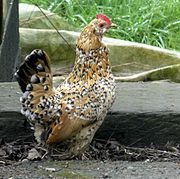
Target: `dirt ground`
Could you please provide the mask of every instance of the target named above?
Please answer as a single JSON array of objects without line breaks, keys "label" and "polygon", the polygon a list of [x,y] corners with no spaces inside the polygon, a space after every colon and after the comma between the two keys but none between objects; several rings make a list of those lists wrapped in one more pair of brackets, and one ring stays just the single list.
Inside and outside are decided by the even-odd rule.
[{"label": "dirt ground", "polygon": [[75,179],[107,178],[118,179],[174,179],[180,179],[180,159],[179,146],[174,147],[169,144],[162,149],[158,149],[152,146],[149,148],[140,148],[123,146],[116,141],[112,139],[108,141],[102,140],[93,140],[88,151],[80,158],[75,158],[72,160],[59,160],[58,155],[46,157],[42,160],[42,153],[41,149],[36,148],[36,143],[33,141],[27,141],[23,139],[8,143],[2,140],[0,143],[0,179],[42,179],[51,178],[56,179],[60,178]]},{"label": "dirt ground", "polygon": [[0,178],[5,179],[26,179],[24,178],[31,179],[45,179],[51,178],[56,179],[60,178],[75,179],[86,179],[101,178],[124,179],[180,179],[180,166],[178,163],[166,162],[137,162],[117,161],[111,162],[113,161],[93,161],[95,160],[87,161],[78,161],[74,160],[68,161],[47,161],[34,162],[24,161],[23,163],[7,166],[0,167]]}]

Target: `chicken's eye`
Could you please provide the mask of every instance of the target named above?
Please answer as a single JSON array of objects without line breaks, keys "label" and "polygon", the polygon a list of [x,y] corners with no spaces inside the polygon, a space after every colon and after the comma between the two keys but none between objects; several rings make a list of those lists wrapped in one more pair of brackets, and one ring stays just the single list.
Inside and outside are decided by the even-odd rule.
[{"label": "chicken's eye", "polygon": [[100,29],[101,28],[104,28],[105,24],[103,23],[99,24]]}]

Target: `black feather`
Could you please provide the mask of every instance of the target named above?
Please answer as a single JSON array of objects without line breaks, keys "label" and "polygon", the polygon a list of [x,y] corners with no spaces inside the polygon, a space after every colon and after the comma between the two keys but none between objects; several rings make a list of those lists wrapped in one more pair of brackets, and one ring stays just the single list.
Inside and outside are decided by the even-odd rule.
[{"label": "black feather", "polygon": [[[41,50],[36,49],[38,50],[33,50],[25,59],[25,61],[21,64],[19,68],[16,72],[14,76],[15,76],[17,80],[22,91],[23,92],[27,91],[26,90],[30,91],[34,90],[31,88],[33,87],[27,84],[33,83],[32,84],[44,83],[46,79],[46,75],[51,76],[47,73],[51,73],[49,57],[48,59],[47,55]],[[45,72],[44,76],[39,75],[40,72]]]}]

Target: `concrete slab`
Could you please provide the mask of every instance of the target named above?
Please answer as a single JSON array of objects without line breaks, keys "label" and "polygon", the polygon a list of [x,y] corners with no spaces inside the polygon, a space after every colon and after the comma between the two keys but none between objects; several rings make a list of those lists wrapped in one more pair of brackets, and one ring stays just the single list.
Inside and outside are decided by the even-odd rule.
[{"label": "concrete slab", "polygon": [[[165,145],[168,141],[172,141],[175,143],[180,143],[180,102],[179,93],[180,85],[177,83],[171,83],[163,81],[164,82],[128,83],[117,83],[116,99],[112,108],[102,126],[98,131],[95,137],[107,139],[111,137],[119,141],[123,144],[130,145],[144,146],[149,145],[152,143],[159,145]],[[17,83],[0,83],[0,136],[10,140],[17,138],[20,135],[27,135],[27,131],[31,132],[27,125],[25,117],[20,114],[20,105],[19,98],[21,93]]]}]

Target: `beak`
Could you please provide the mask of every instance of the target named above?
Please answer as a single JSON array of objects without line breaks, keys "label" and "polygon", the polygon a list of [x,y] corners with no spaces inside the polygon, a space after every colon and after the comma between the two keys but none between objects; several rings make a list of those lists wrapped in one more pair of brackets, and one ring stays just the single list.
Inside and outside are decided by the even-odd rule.
[{"label": "beak", "polygon": [[113,28],[117,27],[117,25],[113,23],[111,23],[110,27],[115,27]]}]

